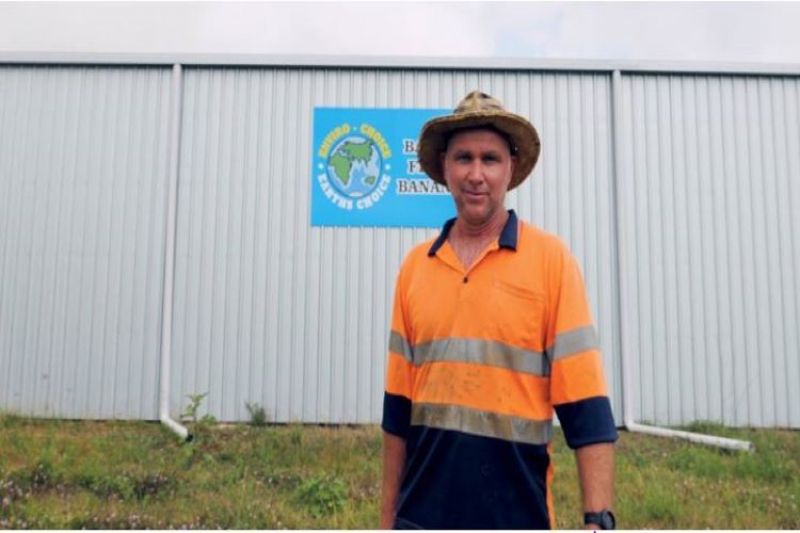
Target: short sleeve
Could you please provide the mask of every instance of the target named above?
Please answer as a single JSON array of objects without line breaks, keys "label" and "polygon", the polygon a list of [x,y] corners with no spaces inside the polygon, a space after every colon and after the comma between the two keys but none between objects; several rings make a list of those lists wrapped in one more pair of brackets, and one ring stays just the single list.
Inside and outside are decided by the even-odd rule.
[{"label": "short sleeve", "polygon": [[389,337],[382,426],[385,431],[404,438],[407,436],[410,424],[411,410],[411,398],[414,375],[413,350],[407,325],[406,316],[405,293],[406,289],[402,267],[396,283],[390,332]]},{"label": "short sleeve", "polygon": [[551,287],[549,298],[550,317],[546,343],[546,354],[551,366],[550,397],[562,426],[568,445],[573,448],[601,442],[613,442],[618,438],[607,392],[599,343],[591,315],[587,294],[578,263],[565,248],[554,262],[550,277]]}]

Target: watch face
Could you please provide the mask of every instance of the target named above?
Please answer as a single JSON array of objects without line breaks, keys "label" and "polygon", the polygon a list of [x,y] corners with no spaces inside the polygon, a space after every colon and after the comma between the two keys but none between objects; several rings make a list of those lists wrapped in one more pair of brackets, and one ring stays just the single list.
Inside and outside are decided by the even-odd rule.
[{"label": "watch face", "polygon": [[615,529],[615,517],[611,511],[606,510],[600,513],[601,523],[599,524],[603,530],[611,530]]},{"label": "watch face", "polygon": [[616,521],[612,512],[608,510],[604,510],[596,513],[586,513],[584,517],[584,524],[597,524],[601,530],[612,530],[616,528]]}]

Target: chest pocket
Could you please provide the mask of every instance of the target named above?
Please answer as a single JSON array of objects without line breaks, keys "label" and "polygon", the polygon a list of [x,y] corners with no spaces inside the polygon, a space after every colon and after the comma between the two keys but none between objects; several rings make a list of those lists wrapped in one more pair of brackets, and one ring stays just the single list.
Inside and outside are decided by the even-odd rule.
[{"label": "chest pocket", "polygon": [[543,295],[529,288],[503,280],[495,278],[491,282],[490,299],[486,308],[490,312],[487,318],[494,332],[494,338],[513,345],[541,351],[543,347],[543,323],[545,315],[545,299]]}]

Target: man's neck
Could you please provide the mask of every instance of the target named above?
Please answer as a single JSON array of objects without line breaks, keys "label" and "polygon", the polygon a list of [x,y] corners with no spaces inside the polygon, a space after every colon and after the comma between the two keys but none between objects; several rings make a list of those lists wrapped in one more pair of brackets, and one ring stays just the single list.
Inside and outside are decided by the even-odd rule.
[{"label": "man's neck", "polygon": [[458,240],[463,240],[469,242],[484,242],[495,239],[499,236],[508,220],[510,214],[504,209],[499,211],[491,218],[484,223],[477,226],[468,224],[463,218],[458,217],[451,231],[451,236]]}]

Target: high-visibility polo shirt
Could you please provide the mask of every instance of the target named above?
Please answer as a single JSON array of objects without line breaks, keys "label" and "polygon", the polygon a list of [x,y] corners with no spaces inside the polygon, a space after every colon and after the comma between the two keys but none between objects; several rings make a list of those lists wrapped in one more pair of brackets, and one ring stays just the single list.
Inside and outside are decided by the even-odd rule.
[{"label": "high-visibility polo shirt", "polygon": [[554,407],[569,446],[575,448],[594,443],[615,441],[617,436],[606,389],[600,352],[579,267],[565,245],[556,237],[520,221],[511,209],[509,218],[498,239],[481,254],[469,271],[462,265],[446,238],[455,220],[448,221],[438,237],[414,248],[403,262],[397,280],[390,337],[382,429],[406,439],[407,456],[398,499],[396,528],[555,528],[550,482],[553,474],[549,451]]}]

